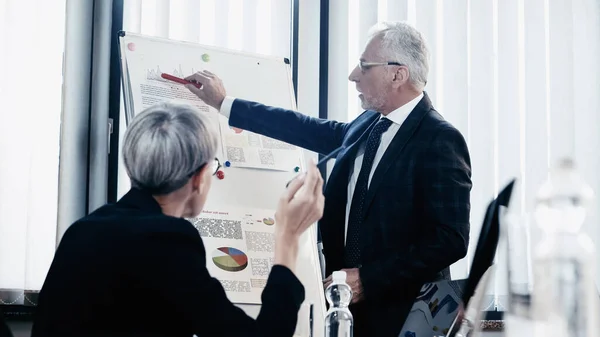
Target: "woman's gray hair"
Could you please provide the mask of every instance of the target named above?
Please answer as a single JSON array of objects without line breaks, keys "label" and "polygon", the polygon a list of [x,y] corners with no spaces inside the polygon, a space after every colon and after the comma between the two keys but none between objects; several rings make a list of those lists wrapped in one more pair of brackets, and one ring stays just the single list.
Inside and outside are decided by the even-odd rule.
[{"label": "woman's gray hair", "polygon": [[218,137],[217,132],[206,115],[192,106],[173,103],[160,103],[146,109],[135,116],[126,131],[122,148],[123,160],[133,187],[149,191],[155,195],[162,195],[170,193],[184,186],[202,165],[211,163],[215,156],[218,145]]},{"label": "woman's gray hair", "polygon": [[420,32],[406,22],[380,22],[371,28],[369,32],[369,41],[375,37],[381,37],[381,56],[386,58],[386,61],[394,61],[405,65],[409,69],[410,82],[419,90],[423,90],[426,84],[429,71],[429,51],[424,38]]}]

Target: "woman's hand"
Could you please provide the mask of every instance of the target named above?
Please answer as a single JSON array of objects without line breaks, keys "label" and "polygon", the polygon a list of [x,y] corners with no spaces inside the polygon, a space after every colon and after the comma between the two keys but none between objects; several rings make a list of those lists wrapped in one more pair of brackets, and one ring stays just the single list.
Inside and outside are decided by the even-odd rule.
[{"label": "woman's hand", "polygon": [[290,270],[294,270],[298,249],[298,241],[300,236],[313,224],[322,217],[324,205],[323,186],[323,180],[319,171],[313,161],[308,167],[308,171],[292,181],[280,199],[275,217],[276,222],[275,229],[275,264],[286,265]]},{"label": "woman's hand", "polygon": [[281,234],[285,236],[299,236],[314,223],[322,217],[324,205],[323,186],[323,180],[319,171],[313,161],[309,166],[307,172],[292,181],[280,199],[277,211],[275,215],[277,226],[276,230]]}]

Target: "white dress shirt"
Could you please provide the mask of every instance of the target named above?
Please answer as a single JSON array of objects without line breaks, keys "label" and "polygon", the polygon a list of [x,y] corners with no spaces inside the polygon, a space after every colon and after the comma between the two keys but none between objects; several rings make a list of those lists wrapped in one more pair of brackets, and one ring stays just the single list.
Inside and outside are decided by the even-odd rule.
[{"label": "white dress shirt", "polygon": [[[369,186],[372,178],[377,166],[402,124],[411,112],[423,97],[423,92],[421,94],[404,105],[389,113],[386,117],[392,121],[392,123],[388,130],[382,134],[380,143],[376,153],[369,177],[368,186]],[[347,200],[345,222],[345,240],[347,232],[349,215],[352,199],[362,164],[365,150],[365,145],[363,142],[359,147],[354,163],[353,167],[350,168],[350,174],[347,192],[348,197]],[[225,117],[229,118],[234,99],[233,97],[226,97],[221,105],[220,112]]]}]

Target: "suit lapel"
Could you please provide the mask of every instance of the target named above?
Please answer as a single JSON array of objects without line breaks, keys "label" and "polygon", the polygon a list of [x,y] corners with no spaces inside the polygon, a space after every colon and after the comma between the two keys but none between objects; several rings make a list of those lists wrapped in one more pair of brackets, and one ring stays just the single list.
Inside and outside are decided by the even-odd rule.
[{"label": "suit lapel", "polygon": [[378,188],[385,179],[387,172],[394,163],[415,131],[425,115],[432,107],[431,103],[426,93],[425,92],[424,96],[403,123],[391,142],[377,166],[374,173],[366,195],[365,200],[363,216],[365,215],[373,199]]},{"label": "suit lapel", "polygon": [[346,205],[348,196],[347,193],[350,176],[350,168],[353,167],[357,152],[359,148],[379,119],[379,114],[376,114],[372,121],[365,121],[366,127],[358,139],[341,152],[338,156],[335,164],[326,185],[325,194],[325,213],[320,222],[325,224],[321,230],[321,234],[324,240],[326,236],[330,241],[325,248],[328,250],[337,247],[342,250],[344,246],[345,218]]},{"label": "suit lapel", "polygon": [[345,185],[347,191],[347,186],[349,177],[350,167],[353,167],[357,152],[360,146],[364,141],[379,119],[379,114],[369,123],[365,123],[368,125],[364,130],[358,139],[351,144],[338,155],[338,159],[336,159],[336,163],[331,173],[329,181],[341,181]]}]

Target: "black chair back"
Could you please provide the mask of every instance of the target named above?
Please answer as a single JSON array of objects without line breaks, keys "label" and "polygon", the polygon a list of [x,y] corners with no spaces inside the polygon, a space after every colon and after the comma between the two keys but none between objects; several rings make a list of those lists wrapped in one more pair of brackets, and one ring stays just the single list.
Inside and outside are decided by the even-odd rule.
[{"label": "black chair back", "polygon": [[467,307],[470,299],[473,295],[477,286],[483,275],[493,263],[500,235],[500,227],[499,218],[500,206],[508,207],[511,197],[513,188],[516,180],[512,179],[504,188],[495,199],[490,202],[487,208],[474,255],[471,267],[462,299],[464,307]]}]

